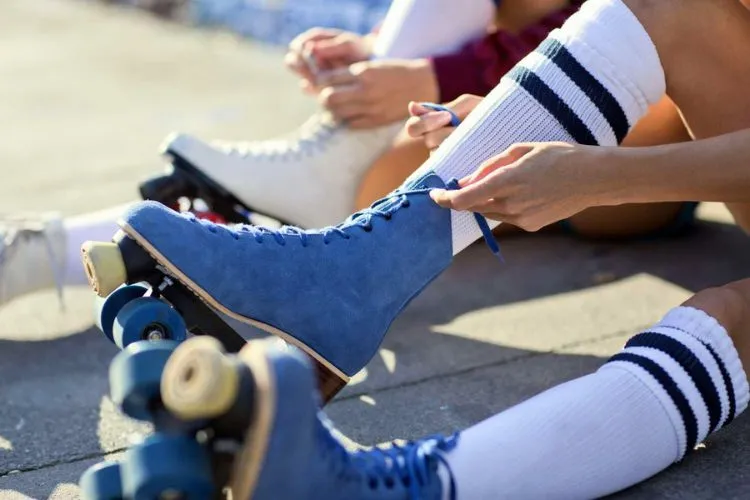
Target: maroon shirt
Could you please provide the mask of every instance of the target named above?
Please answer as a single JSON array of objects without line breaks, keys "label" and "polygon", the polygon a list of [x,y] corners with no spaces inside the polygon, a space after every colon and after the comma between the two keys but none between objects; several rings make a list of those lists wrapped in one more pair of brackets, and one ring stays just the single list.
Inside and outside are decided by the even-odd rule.
[{"label": "maroon shirt", "polygon": [[514,35],[503,31],[497,31],[469,43],[454,53],[431,58],[438,82],[440,93],[440,102],[449,102],[463,94],[487,95],[499,82],[502,76],[542,42],[552,30],[560,27],[573,14],[580,8],[581,1],[574,1],[572,5],[547,16],[537,23]]}]

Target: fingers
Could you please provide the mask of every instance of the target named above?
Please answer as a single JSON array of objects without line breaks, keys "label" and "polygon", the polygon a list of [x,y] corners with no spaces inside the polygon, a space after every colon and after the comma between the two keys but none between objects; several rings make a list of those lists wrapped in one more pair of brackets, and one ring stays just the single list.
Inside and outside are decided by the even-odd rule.
[{"label": "fingers", "polygon": [[463,121],[476,107],[482,101],[481,97],[469,94],[464,94],[445,106],[449,108]]},{"label": "fingers", "polygon": [[[443,111],[430,111],[426,107],[422,113],[422,106],[412,102],[409,107],[410,111],[415,110],[412,117],[407,121],[406,129],[408,134],[412,137],[417,138],[424,136],[427,134],[446,127],[451,123],[452,117],[450,113]],[[419,109],[414,107],[419,105]],[[423,114],[415,114],[420,112]]]},{"label": "fingers", "polygon": [[458,185],[465,187],[480,181],[492,173],[501,168],[509,166],[515,163],[533,149],[533,146],[524,144],[518,144],[510,147],[503,152],[493,157],[489,160],[480,165],[476,171],[460,180]]},{"label": "fingers", "polygon": [[292,52],[302,53],[308,44],[312,42],[333,38],[343,33],[342,30],[327,28],[312,28],[300,34],[291,41],[289,45],[289,51]]},{"label": "fingers", "polygon": [[331,61],[333,60],[352,61],[358,58],[356,56],[359,52],[359,48],[356,40],[349,37],[342,36],[338,36],[333,38],[318,41],[312,46],[311,53],[318,61]]},{"label": "fingers", "polygon": [[336,68],[332,70],[321,72],[318,76],[316,83],[321,86],[331,86],[329,87],[349,85],[359,83],[360,75],[354,72],[352,66],[345,66],[340,68]]},{"label": "fingers", "polygon": [[353,85],[338,87],[326,87],[321,90],[318,98],[321,105],[329,111],[337,120],[350,122],[349,126],[361,126],[362,124],[356,120],[370,114],[371,107],[360,87]]},{"label": "fingers", "polygon": [[455,131],[455,127],[444,127],[432,132],[428,133],[423,136],[424,143],[429,151],[434,151]]},{"label": "fingers", "polygon": [[284,56],[284,63],[288,69],[300,76],[303,81],[314,82],[315,80],[315,72],[308,64],[304,57],[299,53],[291,51]]},{"label": "fingers", "polygon": [[[503,177],[503,169],[513,165],[513,156],[506,151],[482,164],[473,174],[459,181],[461,188],[457,190],[433,190],[430,194],[431,198],[440,206],[457,210],[483,211],[496,211],[497,203],[502,201],[507,193]],[[494,200],[494,210],[487,206],[490,200]]]}]

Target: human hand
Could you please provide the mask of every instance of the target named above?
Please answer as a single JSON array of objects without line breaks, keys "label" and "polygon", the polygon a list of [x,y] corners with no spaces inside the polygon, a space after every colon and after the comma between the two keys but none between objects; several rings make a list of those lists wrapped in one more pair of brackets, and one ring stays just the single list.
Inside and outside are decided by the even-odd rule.
[{"label": "human hand", "polygon": [[366,60],[371,56],[372,40],[370,36],[363,36],[350,32],[336,29],[320,28],[313,28],[297,36],[289,45],[288,51],[284,59],[286,66],[301,78],[300,84],[303,90],[312,93],[317,92],[316,81],[319,73],[343,67],[356,62]]},{"label": "human hand", "polygon": [[[422,138],[426,147],[431,151],[435,150],[456,128],[451,126],[452,114],[446,111],[438,111],[417,102],[411,102],[408,109],[411,116],[406,125],[407,134],[415,138]],[[466,94],[445,105],[459,120],[463,121],[476,106],[482,101],[482,97]]]},{"label": "human hand", "polygon": [[437,204],[443,207],[480,213],[490,219],[509,223],[528,231],[536,231],[550,224],[566,218],[599,203],[599,198],[602,188],[600,173],[607,171],[605,149],[601,148],[561,143],[527,143],[512,146],[502,153],[486,161],[472,174],[459,181],[460,190],[434,190],[429,194]]},{"label": "human hand", "polygon": [[432,101],[436,99],[438,94],[437,83],[431,64],[428,60],[385,60],[360,62],[329,72],[322,72],[317,82],[322,87],[318,97],[321,104],[338,120],[347,122],[349,126],[356,129],[369,128],[388,124],[406,117],[408,104],[414,100]]}]

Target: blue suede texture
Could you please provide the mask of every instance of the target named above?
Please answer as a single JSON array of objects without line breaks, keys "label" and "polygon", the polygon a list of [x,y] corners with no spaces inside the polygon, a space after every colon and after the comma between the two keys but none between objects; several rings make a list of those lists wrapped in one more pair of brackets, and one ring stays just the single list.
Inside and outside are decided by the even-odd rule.
[{"label": "blue suede texture", "polygon": [[[125,217],[125,222],[157,249],[165,258],[222,305],[235,313],[276,327],[300,340],[348,375],[353,375],[365,366],[377,350],[390,324],[411,299],[444,270],[452,262],[451,211],[436,206],[426,192],[406,195],[410,205],[396,210],[389,219],[376,216],[371,217],[371,232],[359,225],[344,228],[350,239],[332,233],[326,238],[319,234],[310,234],[305,247],[298,236],[285,236],[282,245],[271,235],[264,235],[261,244],[246,230],[233,230],[175,212],[155,202],[137,204]],[[402,191],[446,187],[435,173],[429,173],[403,186]]]},{"label": "blue suede texture", "polygon": [[[310,466],[315,464],[316,427],[318,406],[315,398],[316,382],[314,371],[305,357],[298,349],[284,350],[267,348],[266,357],[270,363],[274,381],[275,410],[271,426],[269,440],[257,484],[252,498],[256,500],[299,499],[310,498]],[[254,443],[246,443],[247,447]]]},{"label": "blue suede texture", "polygon": [[[342,448],[321,421],[326,417],[318,414],[318,406],[315,396],[315,379],[313,370],[298,350],[269,350],[265,352],[272,365],[275,378],[276,406],[270,438],[252,500],[279,500],[284,499],[307,500],[407,500],[411,498],[406,486],[399,480],[387,487],[381,477],[376,485],[371,485],[363,466],[367,461],[363,458],[346,458],[347,451]],[[425,500],[441,500],[442,485],[437,474],[437,463],[430,466],[427,482],[421,487],[419,498]]]}]

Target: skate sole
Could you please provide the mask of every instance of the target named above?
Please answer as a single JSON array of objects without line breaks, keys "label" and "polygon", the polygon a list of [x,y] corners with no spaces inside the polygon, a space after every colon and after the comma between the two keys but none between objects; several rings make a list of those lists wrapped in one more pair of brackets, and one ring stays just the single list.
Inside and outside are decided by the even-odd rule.
[{"label": "skate sole", "polygon": [[328,401],[344,387],[351,378],[301,341],[281,330],[265,323],[238,314],[225,307],[178,269],[133,228],[121,219],[118,223],[124,232],[148,253],[161,266],[172,276],[179,281],[199,299],[213,309],[235,320],[254,327],[280,338],[289,344],[296,346],[308,355],[315,362],[319,380],[319,388],[324,400]]}]

